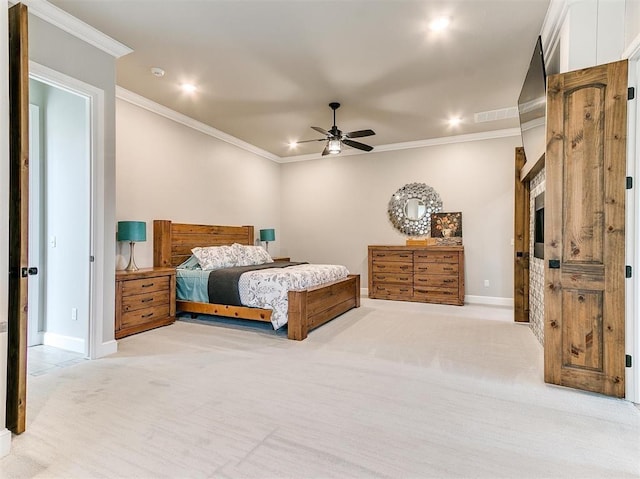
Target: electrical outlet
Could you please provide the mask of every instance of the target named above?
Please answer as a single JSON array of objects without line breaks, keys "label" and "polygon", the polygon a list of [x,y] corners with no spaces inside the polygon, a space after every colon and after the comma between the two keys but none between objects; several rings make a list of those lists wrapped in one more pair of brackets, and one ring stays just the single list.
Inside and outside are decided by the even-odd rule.
[{"label": "electrical outlet", "polygon": [[73,320],[77,320],[77,308],[72,308],[71,311],[71,319]]},{"label": "electrical outlet", "polygon": [[490,283],[488,279],[485,279],[484,282],[484,287],[486,288],[490,287]]}]

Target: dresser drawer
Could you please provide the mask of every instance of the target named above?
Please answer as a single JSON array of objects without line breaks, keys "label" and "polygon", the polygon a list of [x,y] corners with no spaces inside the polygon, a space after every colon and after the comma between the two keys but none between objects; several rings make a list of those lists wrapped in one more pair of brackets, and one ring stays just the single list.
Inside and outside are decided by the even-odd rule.
[{"label": "dresser drawer", "polygon": [[417,263],[458,263],[458,254],[454,252],[435,252],[431,251],[427,252],[419,251],[414,252],[414,261]]},{"label": "dresser drawer", "polygon": [[426,262],[424,263],[417,263],[414,268],[417,275],[423,274],[448,275],[458,275],[459,267],[458,263],[450,263]]},{"label": "dresser drawer", "polygon": [[413,262],[413,252],[409,251],[391,251],[373,250],[371,254],[374,262],[380,261],[405,262]]},{"label": "dresser drawer", "polygon": [[121,327],[126,328],[134,326],[143,325],[151,322],[157,319],[161,319],[169,317],[169,302],[165,304],[123,313],[121,320]]},{"label": "dresser drawer", "polygon": [[167,289],[163,290],[143,294],[122,296],[122,311],[126,313],[127,312],[133,311],[144,308],[168,305],[170,300],[170,292]]},{"label": "dresser drawer", "polygon": [[407,284],[411,285],[413,282],[413,278],[410,272],[408,273],[393,273],[373,273],[373,280],[374,284],[387,284],[391,283],[396,284]]},{"label": "dresser drawer", "polygon": [[416,301],[432,302],[461,305],[457,287],[456,289],[439,288],[420,288],[415,288],[413,296]]},{"label": "dresser drawer", "polygon": [[375,260],[372,265],[372,273],[405,273],[412,274],[413,270],[413,262],[407,262],[381,261]]},{"label": "dresser drawer", "polygon": [[374,285],[374,296],[378,298],[385,297],[393,298],[397,297],[401,297],[407,299],[411,299],[413,292],[413,285],[401,285],[385,284],[383,285]]},{"label": "dresser drawer", "polygon": [[458,288],[458,276],[436,275],[416,274],[414,278],[414,287],[443,288],[454,289],[456,292]]},{"label": "dresser drawer", "polygon": [[168,291],[171,277],[167,276],[159,276],[155,277],[151,277],[142,279],[123,281],[122,294],[124,296],[141,294],[164,290]]}]

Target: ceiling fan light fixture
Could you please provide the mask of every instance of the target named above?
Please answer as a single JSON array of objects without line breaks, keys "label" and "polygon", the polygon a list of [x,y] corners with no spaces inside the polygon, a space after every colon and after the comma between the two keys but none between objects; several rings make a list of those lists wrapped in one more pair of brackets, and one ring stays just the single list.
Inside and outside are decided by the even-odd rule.
[{"label": "ceiling fan light fixture", "polygon": [[328,152],[331,154],[339,154],[341,151],[341,147],[340,140],[338,139],[331,139],[329,140],[328,141]]}]

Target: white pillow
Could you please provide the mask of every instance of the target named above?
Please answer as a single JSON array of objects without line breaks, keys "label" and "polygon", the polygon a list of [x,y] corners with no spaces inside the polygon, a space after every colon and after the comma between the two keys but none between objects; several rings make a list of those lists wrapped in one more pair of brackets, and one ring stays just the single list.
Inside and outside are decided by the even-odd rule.
[{"label": "white pillow", "polygon": [[230,267],[237,265],[236,257],[231,246],[212,246],[208,247],[196,247],[191,250],[194,255],[197,258],[200,265],[203,270],[212,270]]},{"label": "white pillow", "polygon": [[273,260],[265,249],[261,246],[256,246],[242,245],[235,242],[231,247],[236,258],[237,266],[259,265],[273,262]]}]

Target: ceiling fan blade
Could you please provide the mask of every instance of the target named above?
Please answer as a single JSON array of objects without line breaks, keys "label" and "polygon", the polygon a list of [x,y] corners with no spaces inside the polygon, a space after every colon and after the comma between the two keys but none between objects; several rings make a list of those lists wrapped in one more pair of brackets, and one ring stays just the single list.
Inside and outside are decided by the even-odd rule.
[{"label": "ceiling fan blade", "polygon": [[326,137],[321,139],[315,139],[303,140],[295,142],[297,144],[305,143],[310,142],[323,141],[327,141]]},{"label": "ceiling fan blade", "polygon": [[320,133],[328,137],[331,136],[332,136],[329,132],[319,127],[311,126],[311,128]]},{"label": "ceiling fan blade", "polygon": [[373,150],[373,147],[365,144],[347,139],[343,139],[342,142],[350,147],[366,151],[370,151]]},{"label": "ceiling fan blade", "polygon": [[370,129],[365,129],[367,130],[362,130],[350,132],[346,133],[345,136],[349,138],[356,138],[370,136],[375,135],[374,131]]},{"label": "ceiling fan blade", "polygon": [[325,156],[329,154],[329,149],[328,144],[323,151],[322,154],[322,156]]}]

